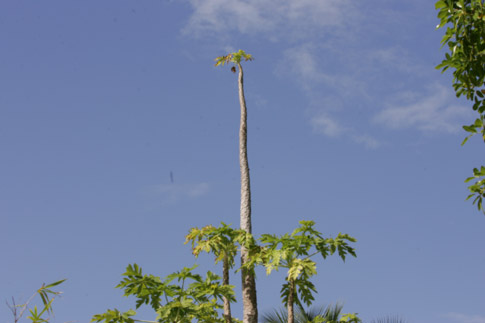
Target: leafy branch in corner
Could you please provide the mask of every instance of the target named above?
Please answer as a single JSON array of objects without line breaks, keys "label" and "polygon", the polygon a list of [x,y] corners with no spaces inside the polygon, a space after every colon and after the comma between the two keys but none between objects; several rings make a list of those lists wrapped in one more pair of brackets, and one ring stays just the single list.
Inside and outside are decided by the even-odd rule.
[{"label": "leafy branch in corner", "polygon": [[[445,58],[436,68],[445,71],[450,68],[454,69],[453,74],[453,87],[457,97],[464,96],[473,103],[472,109],[479,114],[473,124],[462,127],[469,134],[463,141],[462,146],[473,135],[480,134],[481,138],[485,143],[485,42],[484,38],[485,32],[485,6],[482,0],[438,0],[435,5],[440,22],[437,28],[447,28],[441,42],[443,48],[446,44],[449,50],[445,54]],[[475,197],[472,203],[477,205],[478,210],[485,214],[482,201],[485,196],[485,173],[484,166],[473,169],[473,176],[466,179],[466,183],[476,180],[468,188],[471,194],[467,196],[467,200]]]},{"label": "leafy branch in corner", "polygon": [[[14,318],[15,323],[19,322],[22,317],[28,308],[30,314],[27,318],[33,322],[31,323],[47,323],[50,319],[53,314],[52,304],[55,298],[59,296],[63,292],[57,292],[50,289],[62,283],[67,279],[63,279],[47,285],[45,283],[28,299],[26,303],[22,304],[16,304],[15,300],[12,296],[12,304],[7,303],[7,305],[11,311]],[[30,303],[32,302],[36,295],[40,295],[43,306],[43,309],[38,309],[36,304],[33,309],[29,308]],[[46,318],[45,315],[49,315]]]}]

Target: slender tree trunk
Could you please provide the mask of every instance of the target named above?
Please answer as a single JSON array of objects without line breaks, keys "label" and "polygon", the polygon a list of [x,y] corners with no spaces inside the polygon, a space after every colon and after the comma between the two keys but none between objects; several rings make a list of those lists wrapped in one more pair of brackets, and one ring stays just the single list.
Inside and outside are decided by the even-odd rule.
[{"label": "slender tree trunk", "polygon": [[295,284],[294,280],[290,280],[289,283],[289,291],[287,307],[288,315],[288,323],[294,323],[294,302],[295,288]]},{"label": "slender tree trunk", "polygon": [[[232,323],[232,316],[231,311],[230,302],[228,298],[224,297],[223,299],[224,305],[223,303],[224,316],[226,323]],[[229,285],[229,262],[227,254],[224,256],[223,263],[223,285]]]},{"label": "slender tree trunk", "polygon": [[[247,153],[247,112],[243,86],[243,70],[241,64],[237,63],[239,71],[238,79],[239,91],[239,97],[241,112],[239,139],[239,155],[241,175],[241,195],[240,218],[240,227],[248,233],[252,233],[251,220],[251,205],[250,178]],[[254,273],[246,268],[241,269],[242,277],[243,311],[243,323],[258,323],[258,318],[256,288]],[[241,260],[242,264],[246,263],[248,259],[248,251],[243,246],[241,249]]]}]

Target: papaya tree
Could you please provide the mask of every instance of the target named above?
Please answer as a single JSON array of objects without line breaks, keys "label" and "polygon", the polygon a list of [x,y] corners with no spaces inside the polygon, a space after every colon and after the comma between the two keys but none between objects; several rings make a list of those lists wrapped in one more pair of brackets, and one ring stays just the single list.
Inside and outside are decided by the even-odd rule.
[{"label": "papaya tree", "polygon": [[[445,71],[451,68],[453,72],[453,87],[457,97],[464,96],[473,103],[472,108],[478,115],[472,124],[463,126],[464,130],[469,133],[462,145],[473,135],[478,134],[485,143],[485,5],[482,0],[438,0],[435,5],[440,22],[437,28],[447,28],[441,42],[443,47],[447,46],[448,50],[445,54],[445,58],[436,68]],[[473,175],[464,181],[471,183],[467,200],[473,198],[473,204],[476,204],[479,211],[485,212],[482,202],[485,197],[485,165],[473,169]]]},{"label": "papaya tree", "polygon": [[[193,228],[186,237],[186,243],[191,242],[193,255],[197,256],[202,252],[212,252],[216,257],[216,263],[222,262],[224,275],[229,277],[229,269],[234,266],[234,257],[243,246],[248,252],[248,261],[244,266],[253,269],[257,265],[264,265],[268,273],[281,267],[288,270],[286,281],[281,290],[282,299],[287,306],[288,323],[294,322],[293,305],[295,304],[302,309],[302,302],[310,305],[314,298],[312,294],[317,291],[308,278],[316,274],[316,264],[310,258],[320,253],[324,258],[336,252],[344,259],[347,254],[355,255],[354,249],[347,244],[356,240],[345,234],[340,234],[335,238],[323,238],[319,232],[313,229],[314,221],[300,221],[300,226],[291,234],[286,234],[280,237],[273,235],[265,234],[256,240],[252,234],[240,229],[233,229],[224,223],[218,228],[209,225],[201,229]],[[230,303],[236,301],[232,285],[226,280],[209,271],[204,277],[194,272],[196,265],[191,268],[185,268],[168,276],[163,279],[157,276],[144,274],[138,264],[126,267],[125,278],[115,287],[123,289],[125,296],[135,296],[137,309],[143,305],[149,305],[157,315],[154,321],[135,319],[137,312],[131,309],[123,312],[116,309],[108,309],[105,313],[94,315],[91,322],[117,323],[132,323],[136,322],[149,323],[189,323],[196,322],[207,323],[212,322],[216,323],[241,322],[230,315]],[[312,319],[311,323],[361,322],[355,314],[345,314],[335,320],[328,315],[318,315]],[[219,315],[223,308],[223,316]]]},{"label": "papaya tree", "polygon": [[135,264],[126,267],[125,278],[115,287],[124,289],[124,296],[136,296],[136,309],[143,305],[148,305],[158,314],[154,321],[141,320],[133,318],[137,313],[133,310],[122,312],[117,309],[109,309],[104,313],[94,315],[91,322],[120,323],[132,323],[136,322],[153,323],[167,322],[176,323],[190,323],[194,321],[208,323],[225,323],[225,319],[220,317],[219,310],[224,306],[219,302],[224,298],[235,301],[233,286],[221,284],[220,277],[209,271],[204,277],[193,272],[196,266],[189,268],[185,267],[181,270],[169,275],[163,279],[157,276],[143,274],[141,268]]},{"label": "papaya tree", "polygon": [[[222,223],[221,227],[217,228],[211,225],[206,226],[200,229],[196,228],[192,228],[186,238],[185,243],[191,242],[193,255],[197,257],[203,251],[214,254],[216,256],[215,263],[222,261],[223,265],[223,278],[222,283],[225,287],[229,285],[229,270],[234,267],[234,259],[237,253],[236,239],[239,231],[233,229],[224,223]],[[226,297],[223,298],[224,304],[224,317],[227,323],[231,323],[232,319],[230,299]]]},{"label": "papaya tree", "polygon": [[[215,263],[223,262],[223,279],[209,271],[204,277],[194,272],[195,267],[183,269],[164,278],[143,274],[141,268],[136,264],[128,266],[123,279],[117,287],[124,289],[125,296],[136,296],[136,309],[143,305],[150,305],[157,315],[155,322],[135,319],[136,312],[132,310],[122,312],[115,309],[94,316],[91,322],[118,323],[132,323],[136,322],[153,323],[178,323],[201,322],[230,323],[239,321],[232,317],[230,303],[235,301],[233,286],[229,284],[229,270],[235,266],[235,257],[239,250],[241,255],[241,265],[238,269],[242,274],[243,323],[258,323],[258,315],[254,271],[255,265],[264,265],[268,273],[281,267],[288,269],[286,282],[281,291],[282,297],[287,306],[289,316],[293,322],[293,306],[302,302],[310,304],[316,291],[309,278],[316,274],[316,264],[310,258],[320,253],[324,258],[336,252],[344,259],[347,253],[355,256],[354,250],[346,242],[354,242],[355,238],[340,234],[335,239],[322,237],[320,233],[313,229],[314,221],[300,221],[300,227],[291,234],[280,237],[267,234],[257,240],[252,236],[251,217],[251,198],[250,181],[247,151],[247,110],[244,95],[242,61],[251,61],[253,56],[240,51],[216,58],[216,66],[220,65],[233,64],[231,71],[238,72],[239,99],[241,111],[239,138],[239,157],[241,177],[240,229],[233,229],[224,223],[218,228],[209,225],[201,229],[193,228],[186,237],[186,243],[191,243],[193,254],[197,257],[202,251],[215,254]],[[355,314],[346,314],[341,317],[339,322],[359,322]],[[313,321],[322,323],[324,318],[318,317]]]},{"label": "papaya tree", "polygon": [[266,269],[266,273],[269,274],[274,270],[281,268],[287,269],[286,282],[282,287],[280,292],[283,302],[287,308],[287,313],[288,323],[294,323],[295,314],[294,309],[295,304],[302,309],[304,303],[309,306],[313,302],[316,289],[310,278],[317,274],[316,266],[316,262],[310,258],[320,254],[324,259],[336,252],[345,262],[346,254],[356,256],[354,249],[347,242],[356,242],[356,239],[346,234],[339,233],[336,238],[324,238],[319,231],[314,230],[315,221],[299,221],[300,227],[296,228],[291,234],[287,233],[281,236],[268,234],[263,234],[259,240],[261,242],[261,246],[259,250],[255,249],[255,253],[250,255],[251,262],[255,264],[262,264]]},{"label": "papaya tree", "polygon": [[[240,216],[240,228],[248,233],[252,233],[251,215],[251,201],[250,176],[247,149],[247,110],[244,92],[243,69],[241,63],[243,61],[250,61],[254,58],[240,49],[238,52],[231,53],[224,56],[217,57],[215,66],[223,66],[226,64],[233,64],[231,70],[235,73],[238,69],[238,83],[240,111],[239,148],[239,156],[241,179],[241,193]],[[242,279],[243,323],[258,323],[258,317],[256,287],[254,273],[252,269],[244,266],[241,272]],[[244,246],[241,249],[241,263],[244,264],[248,262],[248,251]]]}]

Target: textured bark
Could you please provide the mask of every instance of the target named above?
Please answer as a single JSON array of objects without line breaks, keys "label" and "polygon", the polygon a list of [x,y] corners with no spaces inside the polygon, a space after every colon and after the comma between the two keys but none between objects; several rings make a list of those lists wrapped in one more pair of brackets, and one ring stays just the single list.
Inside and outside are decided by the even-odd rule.
[{"label": "textured bark", "polygon": [[[250,179],[247,151],[247,112],[243,84],[243,70],[241,64],[237,63],[239,71],[238,79],[239,91],[239,98],[241,110],[240,128],[239,135],[239,156],[241,176],[241,195],[240,218],[240,227],[247,232],[252,233],[251,220],[251,202]],[[241,270],[242,277],[243,311],[243,323],[258,323],[258,317],[256,291],[256,285],[253,271],[245,269]],[[241,261],[244,265],[248,258],[248,251],[243,246],[241,249]]]},{"label": "textured bark", "polygon": [[[228,300],[225,296],[223,300],[224,304],[223,308],[224,312],[224,316],[226,323],[232,323],[232,317],[230,303],[229,298]],[[229,267],[230,269],[229,262],[228,257],[229,256],[225,255],[223,261],[223,285],[229,285]]]},{"label": "textured bark", "polygon": [[294,280],[290,280],[289,283],[289,291],[287,307],[288,315],[288,323],[294,323],[294,302],[295,288],[295,284]]}]

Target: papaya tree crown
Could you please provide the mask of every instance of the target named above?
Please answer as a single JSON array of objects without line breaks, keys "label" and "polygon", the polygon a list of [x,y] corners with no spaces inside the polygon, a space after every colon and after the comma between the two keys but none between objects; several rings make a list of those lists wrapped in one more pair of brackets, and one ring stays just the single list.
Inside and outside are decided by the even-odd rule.
[{"label": "papaya tree crown", "polygon": [[222,56],[216,58],[215,61],[216,61],[215,66],[219,66],[219,65],[223,66],[230,63],[239,64],[242,60],[246,61],[250,61],[254,59],[251,54],[249,54],[243,51],[244,50],[239,50],[239,51]]}]

